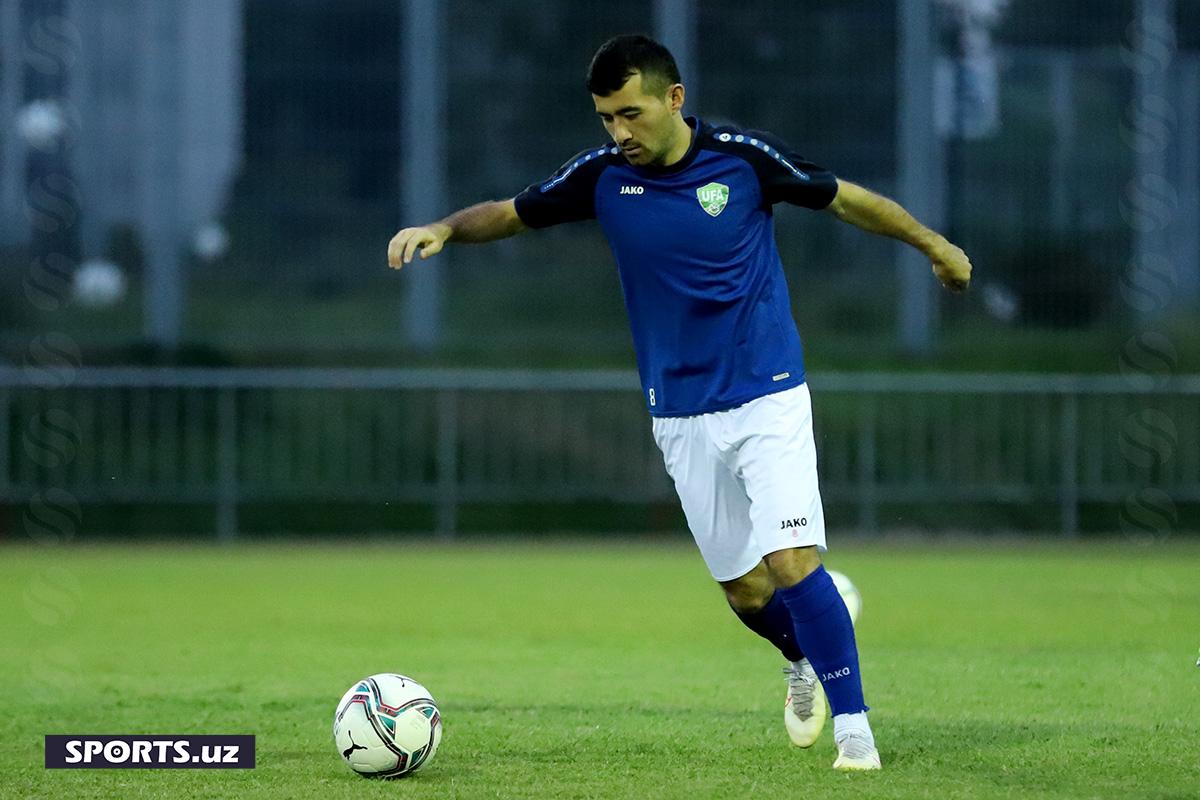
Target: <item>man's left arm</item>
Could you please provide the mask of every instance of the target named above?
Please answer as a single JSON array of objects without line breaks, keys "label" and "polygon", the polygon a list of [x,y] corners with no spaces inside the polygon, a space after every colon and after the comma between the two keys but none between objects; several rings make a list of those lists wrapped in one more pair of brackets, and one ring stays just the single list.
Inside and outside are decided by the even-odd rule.
[{"label": "man's left arm", "polygon": [[934,275],[950,290],[960,292],[967,288],[971,275],[971,263],[962,249],[951,243],[938,233],[924,226],[896,202],[848,181],[837,179],[837,193],[827,209],[840,219],[866,231],[900,240],[921,251],[930,259]]}]

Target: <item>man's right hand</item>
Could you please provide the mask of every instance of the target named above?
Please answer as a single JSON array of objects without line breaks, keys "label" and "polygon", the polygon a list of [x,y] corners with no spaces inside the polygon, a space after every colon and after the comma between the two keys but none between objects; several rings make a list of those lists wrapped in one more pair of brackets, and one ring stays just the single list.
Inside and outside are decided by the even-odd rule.
[{"label": "man's right hand", "polygon": [[425,226],[401,229],[391,240],[388,247],[388,263],[391,268],[398,269],[410,263],[419,249],[421,258],[425,259],[440,252],[452,232],[449,226],[440,222]]}]

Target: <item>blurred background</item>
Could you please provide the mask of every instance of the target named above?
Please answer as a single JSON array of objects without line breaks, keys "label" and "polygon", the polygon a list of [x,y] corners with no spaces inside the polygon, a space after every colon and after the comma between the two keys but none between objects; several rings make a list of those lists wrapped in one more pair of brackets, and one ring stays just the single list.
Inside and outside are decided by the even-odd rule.
[{"label": "blurred background", "polygon": [[637,30],[657,36],[676,53],[687,89],[686,113],[776,132],[812,161],[896,199],[969,252],[977,272],[968,295],[942,294],[919,255],[818,214],[778,207],[775,224],[813,387],[823,488],[833,529],[1031,531],[1068,536],[1116,532],[1152,540],[1200,523],[1200,0],[917,0],[505,2],[451,0],[0,0],[0,537],[235,535],[393,531],[685,531],[648,430],[615,270],[599,228],[591,222],[448,252],[399,274],[385,268],[386,243],[399,227],[431,221],[472,202],[511,196],[605,136],[583,84],[589,56],[610,35]]}]

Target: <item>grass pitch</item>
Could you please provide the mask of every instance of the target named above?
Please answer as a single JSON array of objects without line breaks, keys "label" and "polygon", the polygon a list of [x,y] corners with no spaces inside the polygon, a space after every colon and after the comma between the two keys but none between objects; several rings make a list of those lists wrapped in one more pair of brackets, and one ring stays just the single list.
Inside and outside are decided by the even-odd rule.
[{"label": "grass pitch", "polygon": [[[1193,544],[1060,546],[856,545],[831,552],[828,562],[856,580],[866,600],[858,631],[866,689],[885,770],[879,774],[837,775],[830,729],[810,752],[789,747],[780,717],[785,688],[776,652],[736,623],[689,545],[498,543],[454,546],[362,544],[209,548],[161,546],[0,550],[0,796],[27,798],[571,797],[624,798],[844,797],[849,798],[1192,798],[1200,794],[1200,671],[1194,665],[1200,640],[1200,548]],[[397,782],[366,781],[346,771],[330,740],[331,716],[338,697],[357,678],[379,671],[407,672],[431,688],[445,715],[441,752],[422,772]],[[258,736],[258,768],[251,771],[43,770],[42,735],[48,733],[252,733]]]}]

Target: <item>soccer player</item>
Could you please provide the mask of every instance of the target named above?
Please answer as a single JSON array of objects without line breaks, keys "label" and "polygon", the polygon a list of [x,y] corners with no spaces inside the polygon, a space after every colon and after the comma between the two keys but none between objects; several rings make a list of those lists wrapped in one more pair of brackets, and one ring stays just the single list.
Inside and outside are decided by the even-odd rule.
[{"label": "soccer player", "polygon": [[879,770],[880,759],[867,718],[855,637],[848,611],[820,560],[826,538],[802,352],[773,232],[772,207],[779,202],[827,211],[861,229],[901,240],[926,254],[940,283],[955,292],[967,288],[972,266],[963,251],[920,223],[898,205],[807,161],[770,133],[714,126],[681,114],[686,94],[674,59],[666,48],[645,36],[624,35],[605,42],[591,61],[586,84],[612,143],[581,150],[548,179],[533,184],[511,199],[477,204],[432,224],[400,230],[389,243],[388,262],[394,269],[438,253],[447,242],[485,242],[552,225],[596,218],[615,255],[634,340],[638,368],[653,431],[700,553],[736,615],[749,628],[775,645],[788,661],[785,727],[793,744],[807,748],[816,741],[832,708],[838,770]]}]

